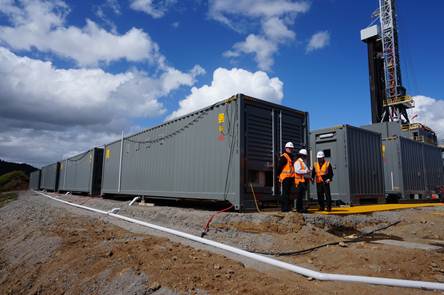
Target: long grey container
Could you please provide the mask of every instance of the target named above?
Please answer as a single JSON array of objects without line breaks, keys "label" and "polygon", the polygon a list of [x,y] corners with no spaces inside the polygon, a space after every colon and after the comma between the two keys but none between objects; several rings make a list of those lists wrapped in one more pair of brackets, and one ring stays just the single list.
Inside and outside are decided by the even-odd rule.
[{"label": "long grey container", "polygon": [[429,144],[423,144],[424,166],[425,170],[426,184],[426,189],[428,194],[439,193],[442,186],[444,186],[444,172],[441,160],[442,158],[441,148],[437,146]]},{"label": "long grey container", "polygon": [[[378,133],[348,125],[340,126],[312,131],[310,134],[311,158],[315,160],[317,151],[324,151],[327,160],[329,160],[332,166],[334,174],[334,179],[330,186],[333,200],[339,200],[347,204],[383,203],[385,197],[384,190],[384,174],[382,162],[381,145],[381,135]],[[310,190],[310,194],[312,198],[316,198],[316,187],[313,183]]]},{"label": "long grey container", "polygon": [[59,173],[59,186],[58,190],[61,192],[67,192],[86,193],[92,195],[100,195],[101,191],[102,166],[103,162],[103,148],[94,148],[83,153],[61,161]]},{"label": "long grey container", "polygon": [[433,193],[438,192],[439,186],[443,185],[444,178],[440,160],[441,156],[439,147],[432,145],[415,141],[402,137],[394,137],[383,139],[384,170],[385,170],[386,193],[403,199],[422,198],[427,197]]},{"label": "long grey container", "polygon": [[59,166],[59,162],[58,162],[46,166],[41,168],[41,189],[49,191],[57,191],[58,187]]},{"label": "long grey container", "polygon": [[276,202],[280,190],[275,169],[284,143],[291,140],[298,148],[307,147],[308,139],[308,113],[239,94],[203,109],[105,145],[102,188],[102,195],[141,195],[160,198],[191,199],[227,201],[233,204],[237,210],[249,210],[255,208],[251,186],[260,205],[269,202]]},{"label": "long grey container", "polygon": [[39,190],[40,188],[40,181],[41,171],[39,170],[37,170],[30,173],[29,182],[29,188],[33,190]]},{"label": "long grey container", "polygon": [[415,195],[421,195],[425,194],[425,184],[424,165],[422,148],[422,144],[418,142],[402,137],[394,136],[382,140],[383,148],[383,154],[385,173],[386,191],[387,195],[393,195],[405,198],[409,198]]}]

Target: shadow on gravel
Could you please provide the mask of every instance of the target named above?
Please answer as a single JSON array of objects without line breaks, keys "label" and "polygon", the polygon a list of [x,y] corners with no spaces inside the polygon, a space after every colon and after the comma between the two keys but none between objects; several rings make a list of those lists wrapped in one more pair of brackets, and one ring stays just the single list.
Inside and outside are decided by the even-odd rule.
[{"label": "shadow on gravel", "polygon": [[[193,209],[211,211],[218,211],[225,208],[229,207],[231,204],[225,201],[216,201],[196,199],[161,199],[145,197],[145,202],[154,204],[155,206],[164,207],[172,207]],[[103,198],[112,200],[121,201],[128,201],[132,200],[135,196],[126,196],[108,195],[104,195]],[[234,211],[233,209],[229,211]]]},{"label": "shadow on gravel", "polygon": [[327,232],[336,236],[342,238],[349,236],[363,236],[359,241],[364,241],[369,242],[377,240],[387,239],[394,240],[403,241],[404,239],[398,236],[385,234],[381,233],[374,233],[370,235],[366,236],[364,236],[365,232],[360,231],[353,227],[341,226],[331,226],[327,231]]}]

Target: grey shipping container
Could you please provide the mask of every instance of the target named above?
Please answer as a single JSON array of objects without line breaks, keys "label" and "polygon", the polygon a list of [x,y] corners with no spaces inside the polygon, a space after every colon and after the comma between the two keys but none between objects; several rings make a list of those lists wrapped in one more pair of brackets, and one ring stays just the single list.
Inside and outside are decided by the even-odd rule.
[{"label": "grey shipping container", "polygon": [[41,172],[41,189],[49,191],[57,191],[58,187],[58,180],[59,162],[42,167]]},{"label": "grey shipping container", "polygon": [[415,197],[424,198],[438,191],[439,186],[443,185],[443,172],[440,161],[441,157],[439,147],[432,145],[415,141],[402,137],[390,137],[383,140],[383,152],[386,188],[386,193],[406,199],[411,199]]},{"label": "grey shipping container", "polygon": [[280,190],[275,169],[284,142],[291,141],[299,148],[308,146],[308,113],[239,94],[208,107],[149,129],[115,142],[105,145],[102,185],[102,194],[123,195],[141,195],[160,198],[193,199],[227,201],[234,205],[237,210],[247,210],[255,208],[251,186],[259,203],[276,202]]},{"label": "grey shipping container", "polygon": [[361,128],[373,131],[381,134],[382,138],[385,138],[395,136],[401,136],[405,137],[410,138],[410,134],[402,132],[401,127],[401,123],[399,122],[381,122],[363,126],[359,127]]},{"label": "grey shipping container", "polygon": [[386,184],[386,193],[389,195],[395,195],[404,198],[409,198],[418,195],[422,196],[426,193],[425,184],[424,165],[422,149],[422,144],[418,142],[402,137],[395,137],[397,136],[383,139],[383,154],[385,174]]},{"label": "grey shipping container", "polygon": [[[384,201],[384,174],[382,162],[381,143],[381,135],[375,132],[347,125],[313,131],[310,134],[311,159],[316,160],[316,151],[324,151],[327,160],[329,160],[332,166],[334,174],[333,181],[330,187],[333,200],[340,200],[345,203],[350,204],[381,203]],[[313,183],[310,190],[310,194],[312,198],[316,198],[316,187]]]},{"label": "grey shipping container", "polygon": [[426,189],[429,194],[436,193],[440,192],[440,188],[444,185],[444,173],[443,168],[441,160],[440,162],[442,156],[441,152],[441,148],[437,146],[429,144],[423,144],[424,163],[426,182]]},{"label": "grey shipping container", "polygon": [[375,123],[370,125],[360,126],[362,128],[376,132],[381,133],[383,139],[384,138],[396,136],[400,136],[408,138],[417,141],[437,145],[437,138],[435,132],[429,128],[419,123],[407,124],[404,125],[399,122],[382,122],[380,123]]},{"label": "grey shipping container", "polygon": [[91,195],[100,195],[101,191],[100,192],[102,174],[103,152],[103,148],[94,148],[88,151],[61,161],[59,172],[59,186],[58,190],[62,192],[68,192],[87,193]]},{"label": "grey shipping container", "polygon": [[39,170],[37,170],[30,173],[29,182],[29,188],[33,190],[39,190],[40,188],[40,181],[41,171]]}]

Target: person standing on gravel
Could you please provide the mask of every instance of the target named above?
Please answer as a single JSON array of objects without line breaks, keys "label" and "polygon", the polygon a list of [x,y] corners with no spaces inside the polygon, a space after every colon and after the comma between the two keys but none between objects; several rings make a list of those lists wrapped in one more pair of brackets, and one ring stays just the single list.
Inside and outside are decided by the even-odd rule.
[{"label": "person standing on gravel", "polygon": [[294,185],[294,178],[295,176],[293,162],[293,156],[292,154],[294,150],[294,146],[292,142],[287,142],[285,145],[285,152],[281,156],[278,163],[277,172],[279,176],[279,181],[281,184],[281,201],[280,199],[281,207],[281,212],[288,212],[290,209],[291,192]]},{"label": "person standing on gravel", "polygon": [[303,205],[303,199],[305,195],[307,188],[307,184],[310,180],[311,171],[309,167],[307,166],[306,162],[308,153],[306,149],[301,149],[298,153],[298,157],[294,164],[295,177],[296,195],[296,208],[297,212],[302,213],[306,212]]},{"label": "person standing on gravel", "polygon": [[314,178],[316,182],[317,195],[320,208],[321,212],[325,210],[325,199],[327,202],[327,211],[331,211],[331,199],[330,184],[333,178],[333,170],[331,166],[330,162],[325,160],[325,156],[323,151],[319,151],[317,154],[317,162],[314,163],[314,169],[312,172],[312,178]]}]

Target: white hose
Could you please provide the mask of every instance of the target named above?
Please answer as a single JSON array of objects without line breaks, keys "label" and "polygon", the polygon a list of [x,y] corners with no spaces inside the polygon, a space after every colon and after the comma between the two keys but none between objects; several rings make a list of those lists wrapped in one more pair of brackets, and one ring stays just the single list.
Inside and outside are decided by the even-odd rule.
[{"label": "white hose", "polygon": [[132,206],[135,202],[139,200],[141,198],[138,196],[134,198],[129,204],[129,206]]},{"label": "white hose", "polygon": [[255,260],[303,275],[304,276],[324,281],[336,281],[362,283],[400,287],[417,288],[435,290],[444,290],[444,283],[410,280],[363,276],[324,273],[315,271],[258,254],[253,253],[231,246],[176,230],[160,226],[135,219],[101,210],[85,206],[72,203],[52,197],[44,193],[33,191],[39,194],[62,203],[94,212],[110,216],[147,227],[174,235],[200,243],[211,246]]}]

